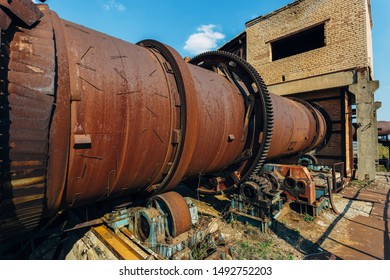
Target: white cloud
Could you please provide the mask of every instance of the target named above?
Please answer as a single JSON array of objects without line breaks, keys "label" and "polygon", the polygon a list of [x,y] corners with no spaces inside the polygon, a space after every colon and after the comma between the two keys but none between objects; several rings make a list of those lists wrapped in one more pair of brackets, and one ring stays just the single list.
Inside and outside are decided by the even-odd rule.
[{"label": "white cloud", "polygon": [[102,4],[103,9],[109,11],[114,9],[120,12],[122,12],[126,10],[126,7],[122,4],[115,1],[117,0],[110,0],[105,3]]},{"label": "white cloud", "polygon": [[185,44],[184,49],[190,52],[191,54],[196,55],[216,48],[219,41],[225,38],[225,35],[221,33],[213,30],[218,26],[211,24],[206,25],[202,25],[196,29],[199,32],[190,35]]}]

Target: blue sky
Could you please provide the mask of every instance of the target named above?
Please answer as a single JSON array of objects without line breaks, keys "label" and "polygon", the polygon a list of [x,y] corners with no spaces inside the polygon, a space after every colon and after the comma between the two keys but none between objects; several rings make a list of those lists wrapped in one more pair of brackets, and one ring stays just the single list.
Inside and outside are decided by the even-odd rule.
[{"label": "blue sky", "polygon": [[[151,0],[145,1],[123,0],[49,0],[45,2],[64,19],[74,22],[125,40],[134,43],[144,39],[154,39],[172,46],[183,56],[193,56],[198,53],[215,48],[222,45],[237,35],[245,29],[245,23],[253,18],[273,11],[294,1],[292,0],[247,0],[243,1],[223,0],[198,0],[194,1],[184,0]],[[373,32],[374,64],[375,79],[380,81],[380,89],[375,93],[376,101],[382,101],[382,107],[378,112],[378,120],[390,120],[390,0],[371,0],[374,25]]]}]

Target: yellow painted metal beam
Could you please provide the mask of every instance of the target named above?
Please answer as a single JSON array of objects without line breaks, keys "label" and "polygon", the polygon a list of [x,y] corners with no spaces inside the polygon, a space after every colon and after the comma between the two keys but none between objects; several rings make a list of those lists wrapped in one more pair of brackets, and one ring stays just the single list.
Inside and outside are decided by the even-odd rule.
[{"label": "yellow painted metal beam", "polygon": [[109,248],[118,259],[125,260],[143,260],[146,258],[143,256],[125,242],[113,232],[104,225],[99,225],[101,226],[94,227],[92,230],[95,235]]}]

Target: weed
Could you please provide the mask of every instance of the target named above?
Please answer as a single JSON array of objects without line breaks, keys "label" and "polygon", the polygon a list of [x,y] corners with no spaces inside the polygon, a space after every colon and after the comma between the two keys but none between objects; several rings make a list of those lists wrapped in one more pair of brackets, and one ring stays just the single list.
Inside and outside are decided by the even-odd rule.
[{"label": "weed", "polygon": [[306,222],[312,222],[316,219],[314,217],[306,213],[305,213],[303,217],[303,220]]},{"label": "weed", "polygon": [[360,186],[360,187],[368,185],[367,184],[367,182],[362,180],[352,180],[349,184],[349,186]]},{"label": "weed", "polygon": [[376,171],[379,172],[387,172],[387,170],[385,166],[383,165],[379,165],[376,167]]},{"label": "weed", "polygon": [[250,260],[254,260],[254,259],[258,260],[271,259],[271,260],[275,259],[284,260],[291,259],[291,254],[287,254],[280,249],[270,237],[265,238],[265,240],[259,241],[245,241],[240,243],[235,246],[235,251],[238,259],[245,260],[243,259]]},{"label": "weed", "polygon": [[207,243],[201,243],[191,249],[191,255],[194,260],[202,260],[208,256],[208,247]]},{"label": "weed", "polygon": [[378,150],[379,158],[389,158],[389,147],[386,147],[381,144],[378,145]]}]

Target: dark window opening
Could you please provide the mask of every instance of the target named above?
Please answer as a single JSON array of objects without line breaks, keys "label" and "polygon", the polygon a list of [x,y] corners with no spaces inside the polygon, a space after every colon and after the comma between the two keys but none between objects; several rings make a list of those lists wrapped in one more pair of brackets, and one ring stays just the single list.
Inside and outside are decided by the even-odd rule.
[{"label": "dark window opening", "polygon": [[325,46],[325,24],[321,24],[293,35],[283,38],[271,43],[272,55],[272,61],[284,58],[316,49],[320,48]]}]

